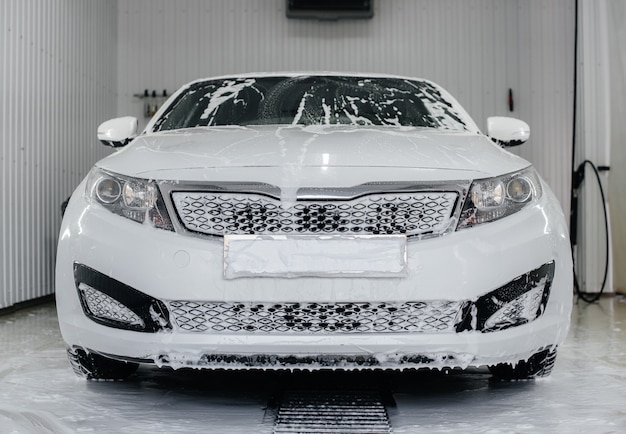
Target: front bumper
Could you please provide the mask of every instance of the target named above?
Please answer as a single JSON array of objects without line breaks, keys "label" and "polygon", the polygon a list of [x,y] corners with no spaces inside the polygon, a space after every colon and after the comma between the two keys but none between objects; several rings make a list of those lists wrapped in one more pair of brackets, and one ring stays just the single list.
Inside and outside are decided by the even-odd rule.
[{"label": "front bumper", "polygon": [[[70,203],[62,229],[57,262],[57,301],[61,330],[67,346],[79,347],[116,358],[172,366],[243,368],[248,367],[279,368],[287,366],[311,369],[324,367],[359,368],[459,367],[486,365],[523,360],[542,349],[559,345],[567,335],[571,305],[571,258],[563,216],[548,193],[534,206],[505,219],[438,238],[408,242],[408,268],[406,277],[376,278],[335,277],[331,278],[302,277],[294,279],[257,277],[227,280],[223,278],[223,244],[220,239],[202,239],[182,236],[125,220],[77,197]],[[323,305],[383,303],[394,306],[417,302],[430,304],[442,301],[459,303],[461,315],[453,320],[453,328],[443,330],[387,330],[383,332],[342,329],[331,332],[292,329],[284,331],[265,330],[186,330],[172,318],[172,302],[182,300],[201,303],[267,305],[276,304]],[[81,299],[76,270],[83,266],[136,291],[155,301],[146,308],[144,321],[153,325],[148,330],[127,330],[86,315],[85,301]],[[482,311],[494,311],[493,293],[501,294],[494,302],[511,300],[511,288],[519,287],[519,278],[536,286],[544,275],[546,264],[550,264],[550,283],[542,290],[538,317],[490,330]]]}]

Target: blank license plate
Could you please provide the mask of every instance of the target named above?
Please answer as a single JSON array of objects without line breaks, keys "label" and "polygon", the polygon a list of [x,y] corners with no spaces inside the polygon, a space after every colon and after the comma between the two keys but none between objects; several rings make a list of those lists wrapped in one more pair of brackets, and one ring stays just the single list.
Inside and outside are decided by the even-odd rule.
[{"label": "blank license plate", "polygon": [[224,239],[224,278],[229,279],[244,277],[298,277],[305,276],[328,277],[400,277],[406,275],[407,260],[406,237],[402,235],[385,236],[375,235],[320,235],[316,236],[256,235],[226,235]]}]

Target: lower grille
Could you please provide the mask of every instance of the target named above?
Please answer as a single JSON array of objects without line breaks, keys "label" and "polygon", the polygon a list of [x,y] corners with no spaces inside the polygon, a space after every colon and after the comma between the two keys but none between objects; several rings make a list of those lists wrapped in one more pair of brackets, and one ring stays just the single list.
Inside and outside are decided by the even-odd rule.
[{"label": "lower grille", "polygon": [[196,332],[235,333],[240,332],[257,333],[317,333],[321,334],[336,333],[379,333],[390,332],[453,333],[465,303],[456,301],[391,303],[284,303],[280,304],[264,303],[204,303],[188,301],[170,301],[169,306],[173,320],[177,327],[185,331]]},{"label": "lower grille", "polygon": [[551,261],[514,279],[501,287],[487,293],[473,301],[424,301],[397,303],[375,302],[333,303],[233,303],[178,301],[167,302],[173,323],[180,331],[214,333],[297,333],[320,334],[345,333],[454,333],[470,331],[492,332],[522,325],[534,321],[542,314],[547,303],[554,274],[555,262]]},{"label": "lower grille", "polygon": [[172,330],[172,323],[180,331],[214,333],[297,333],[320,334],[345,333],[456,333],[471,331],[487,333],[527,324],[539,318],[546,309],[555,270],[555,262],[551,261],[512,280],[506,284],[473,300],[451,301],[425,301],[394,303],[381,302],[305,303],[282,303],[167,301],[158,300],[104,274],[82,264],[74,263],[74,278],[83,312],[88,318],[104,326],[144,332],[154,332]]}]

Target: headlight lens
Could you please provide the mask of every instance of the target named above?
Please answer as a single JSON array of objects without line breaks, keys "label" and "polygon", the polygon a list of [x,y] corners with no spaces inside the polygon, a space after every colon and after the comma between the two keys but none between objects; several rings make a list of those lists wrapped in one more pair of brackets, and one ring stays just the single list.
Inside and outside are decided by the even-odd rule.
[{"label": "headlight lens", "polygon": [[501,180],[497,179],[489,179],[475,182],[471,190],[471,200],[476,208],[480,210],[488,210],[501,207],[505,200],[505,187]]},{"label": "headlight lens", "polygon": [[527,178],[523,176],[519,176],[521,177],[514,178],[509,181],[506,188],[507,192],[507,196],[513,201],[518,203],[525,202],[530,198],[533,193],[533,185],[532,181]]},{"label": "headlight lens", "polygon": [[535,202],[540,197],[542,193],[540,180],[534,169],[530,167],[522,171],[494,178],[475,180],[472,184],[463,208],[457,229],[469,227],[479,224],[496,220],[512,214]]},{"label": "headlight lens", "polygon": [[168,215],[156,183],[152,181],[120,175],[94,167],[89,175],[86,190],[87,198],[93,203],[97,203],[114,213],[140,223],[148,220],[157,228],[173,231],[173,226]]},{"label": "headlight lens", "polygon": [[118,200],[120,196],[121,192],[121,186],[119,182],[115,179],[109,178],[103,178],[97,183],[95,191],[96,196],[101,203],[111,204]]},{"label": "headlight lens", "polygon": [[124,183],[123,194],[124,205],[129,208],[146,208],[153,207],[156,203],[156,186],[151,182],[147,183],[140,180],[129,180]]}]

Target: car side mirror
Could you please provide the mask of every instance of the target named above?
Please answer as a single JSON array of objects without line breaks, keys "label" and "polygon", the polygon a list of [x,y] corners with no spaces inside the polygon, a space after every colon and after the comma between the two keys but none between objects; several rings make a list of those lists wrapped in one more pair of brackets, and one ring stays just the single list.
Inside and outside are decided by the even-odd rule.
[{"label": "car side mirror", "polygon": [[487,120],[487,132],[489,137],[497,144],[504,147],[509,147],[521,145],[529,139],[530,133],[530,129],[527,123],[518,119],[507,117],[489,117]]},{"label": "car side mirror", "polygon": [[136,135],[138,126],[138,118],[128,116],[126,117],[115,118],[102,123],[97,130],[97,138],[105,145],[116,148],[126,146]]}]

